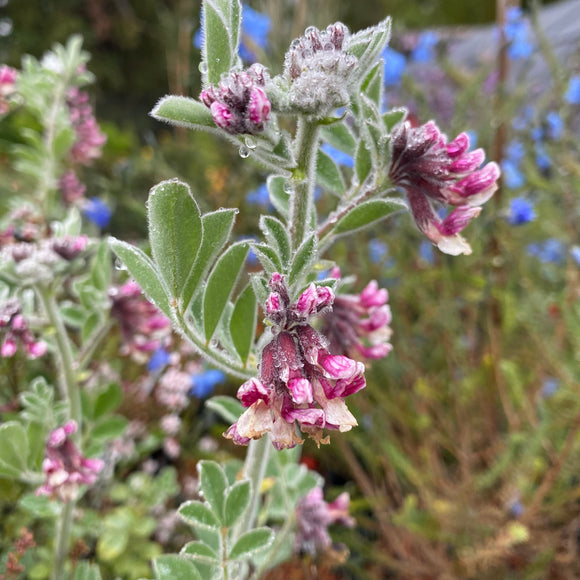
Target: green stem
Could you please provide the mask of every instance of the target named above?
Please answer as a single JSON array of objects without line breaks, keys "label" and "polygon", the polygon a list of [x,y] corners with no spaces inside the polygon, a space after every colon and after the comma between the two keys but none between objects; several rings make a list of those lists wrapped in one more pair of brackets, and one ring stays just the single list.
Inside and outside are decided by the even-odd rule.
[{"label": "green stem", "polygon": [[318,148],[319,130],[319,123],[308,121],[303,117],[299,119],[296,139],[297,165],[294,171],[294,188],[291,201],[291,225],[290,229],[293,249],[297,249],[303,241],[309,228],[313,198],[313,194],[315,186],[316,160]]},{"label": "green stem", "polygon": [[172,317],[177,329],[204,358],[214,365],[239,378],[246,379],[252,378],[255,374],[255,369],[248,369],[240,365],[233,364],[233,361],[225,356],[218,350],[205,343],[203,339],[195,333],[185,319],[183,314],[176,310]]},{"label": "green stem", "polygon": [[[59,385],[63,399],[67,402],[69,410],[69,418],[77,423],[77,431],[73,436],[80,449],[82,421],[82,414],[80,392],[75,376],[74,367],[74,362],[70,340],[59,312],[54,293],[50,288],[36,287],[36,292],[43,307],[50,324],[55,329],[56,349],[54,354],[59,373]],[[53,571],[51,576],[52,580],[61,580],[70,544],[70,535],[74,509],[76,501],[71,501],[65,503],[57,524],[57,537],[55,545],[55,554]]]},{"label": "green stem", "polygon": [[73,514],[75,503],[74,501],[69,501],[64,504],[57,526],[57,534],[55,546],[55,557],[53,571],[51,577],[52,580],[60,580],[64,577],[63,572],[69,548]]},{"label": "green stem", "polygon": [[83,347],[78,356],[77,359],[76,367],[79,371],[84,369],[90,362],[97,348],[106,337],[113,326],[113,322],[111,320],[107,320],[96,330],[91,335]]},{"label": "green stem", "polygon": [[250,441],[243,469],[243,476],[250,480],[252,485],[252,494],[248,508],[233,531],[233,542],[244,532],[253,529],[256,520],[261,494],[262,483],[265,473],[270,449],[272,445],[268,436],[264,436],[260,439]]}]

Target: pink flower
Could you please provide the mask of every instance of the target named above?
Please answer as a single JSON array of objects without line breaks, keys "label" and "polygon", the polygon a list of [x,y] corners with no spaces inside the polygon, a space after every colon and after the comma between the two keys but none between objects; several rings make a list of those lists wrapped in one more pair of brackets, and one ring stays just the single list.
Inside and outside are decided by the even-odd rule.
[{"label": "pink flower", "polygon": [[355,523],[354,519],[349,515],[350,498],[346,491],[330,503],[324,502],[322,488],[316,487],[298,502],[295,509],[297,528],[294,546],[295,552],[299,554],[307,554],[314,556],[319,553],[327,551],[331,546],[332,542],[328,532],[328,527],[333,524],[338,524],[348,527],[353,527]]},{"label": "pink flower", "polygon": [[47,495],[65,502],[77,499],[80,485],[93,485],[104,465],[103,460],[85,458],[71,439],[77,428],[76,422],[71,420],[51,432],[48,437],[43,465],[43,471],[46,477],[46,482],[36,490],[36,495]]},{"label": "pink flower", "polygon": [[74,161],[85,165],[89,163],[94,159],[100,157],[102,147],[106,141],[106,137],[101,131],[94,117],[87,93],[78,89],[76,86],[68,90],[67,99],[70,119],[76,134],[76,140],[72,147],[70,154]]},{"label": "pink flower", "polygon": [[[430,121],[421,127],[412,128],[409,122],[402,123],[393,133],[391,140],[392,155],[389,176],[394,184],[405,190],[414,220],[420,230],[445,253],[453,255],[472,253],[470,246],[459,234],[481,211],[480,206],[494,194],[500,174],[499,166],[494,161],[480,168],[485,156],[482,148],[469,152],[469,136],[463,132],[450,143],[434,122]],[[433,202],[458,207],[444,219],[440,218],[433,206]]]},{"label": "pink flower", "polygon": [[13,298],[6,301],[0,305],[0,330],[5,329],[3,344],[0,348],[0,354],[2,357],[9,358],[15,355],[18,349],[18,345],[21,344],[29,359],[34,359],[43,356],[47,350],[47,344],[42,340],[37,340],[33,333],[29,328],[27,323],[21,312],[21,306],[17,299]]},{"label": "pink flower", "polygon": [[0,114],[7,113],[10,109],[10,101],[5,97],[9,97],[15,90],[15,83],[19,73],[14,69],[6,65],[0,65]]},{"label": "pink flower", "polygon": [[328,443],[328,437],[323,437],[323,429],[347,431],[358,423],[345,404],[343,398],[365,387],[364,365],[345,356],[331,354],[327,349],[325,340],[309,323],[310,318],[331,306],[334,295],[329,288],[310,285],[299,297],[295,303],[291,303],[283,277],[276,273],[270,281],[271,297],[267,300],[268,305],[276,304],[277,308],[267,307],[267,315],[273,325],[273,339],[263,348],[258,377],[248,380],[238,390],[238,398],[247,409],[238,420],[225,432],[225,437],[233,439],[234,443],[243,445],[268,433],[276,449],[293,447],[303,441],[297,434],[296,427],[304,434],[308,435],[318,443]]},{"label": "pink flower", "polygon": [[82,198],[86,191],[86,187],[83,183],[82,184],[73,170],[69,170],[62,174],[59,180],[59,187],[62,193],[63,199],[66,204],[72,203]]},{"label": "pink flower", "polygon": [[271,107],[270,103],[263,88],[266,80],[265,68],[258,64],[254,64],[246,70],[240,72],[236,71],[232,72],[220,82],[218,87],[211,86],[201,92],[200,99],[210,110],[217,126],[232,134],[250,134],[261,132],[269,118]]},{"label": "pink flower", "polygon": [[360,357],[374,359],[384,358],[392,349],[392,345],[388,342],[392,332],[389,326],[391,319],[391,312],[387,303],[388,295],[386,289],[379,289],[376,281],[371,281],[359,295],[339,294],[335,297],[332,311],[325,314],[323,327],[321,332],[329,341],[329,352],[344,354],[354,358]]}]

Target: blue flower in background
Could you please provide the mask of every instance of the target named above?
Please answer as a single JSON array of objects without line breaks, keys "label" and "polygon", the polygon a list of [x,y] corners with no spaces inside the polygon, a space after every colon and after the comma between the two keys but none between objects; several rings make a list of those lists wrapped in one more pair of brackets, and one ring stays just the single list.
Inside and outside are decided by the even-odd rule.
[{"label": "blue flower in background", "polygon": [[400,84],[401,78],[406,67],[406,59],[404,55],[387,46],[382,53],[382,57],[385,61],[384,68],[384,82],[385,86],[395,86]]},{"label": "blue flower in background", "polygon": [[536,163],[537,167],[542,171],[546,171],[552,166],[552,162],[550,157],[542,143],[536,143],[535,147]]},{"label": "blue flower in background", "polygon": [[573,259],[579,267],[580,265],[580,246],[575,245],[570,249],[570,253]]},{"label": "blue flower in background", "polygon": [[433,31],[427,31],[420,34],[416,45],[411,54],[411,60],[418,63],[428,63],[435,59],[435,53],[434,49],[439,41],[439,38],[437,33]]},{"label": "blue flower in background", "polygon": [[335,163],[349,167],[354,167],[354,161],[353,157],[333,147],[329,143],[324,143],[321,148],[321,150],[332,158]]},{"label": "blue flower in background", "polygon": [[517,60],[529,58],[533,52],[534,47],[529,38],[529,25],[524,19],[522,9],[515,7],[507,9],[506,18],[506,25],[505,30],[506,38],[509,44],[508,49],[508,56],[513,60]]},{"label": "blue flower in background", "polygon": [[368,246],[369,253],[369,257],[372,263],[377,264],[382,263],[388,255],[388,245],[380,239],[374,238],[369,241]]},{"label": "blue flower in background", "polygon": [[564,123],[561,117],[558,112],[554,111],[550,111],[546,116],[547,128],[547,132],[549,137],[556,140],[561,138],[564,130]]},{"label": "blue flower in background", "polygon": [[162,347],[160,347],[154,351],[147,365],[148,371],[153,372],[160,370],[168,364],[170,360],[170,354]]},{"label": "blue flower in background", "polygon": [[534,210],[534,205],[528,200],[522,197],[518,197],[511,200],[509,212],[507,219],[508,223],[515,226],[523,225],[536,219],[536,214]]},{"label": "blue flower in background", "polygon": [[580,76],[576,75],[571,77],[567,91],[564,97],[567,103],[574,105],[580,105]]},{"label": "blue flower in background", "polygon": [[543,263],[556,263],[558,264],[563,262],[565,256],[563,243],[555,239],[551,238],[543,242],[530,244],[529,244],[527,249],[529,255],[536,257]]},{"label": "blue flower in background", "polygon": [[82,212],[87,219],[102,229],[106,228],[110,222],[112,214],[112,211],[106,203],[99,198],[95,197],[91,197],[85,201],[82,207]]},{"label": "blue flower in background", "polygon": [[428,240],[423,240],[419,247],[419,254],[422,259],[427,263],[431,265],[435,262],[435,255],[433,243]]},{"label": "blue flower in background", "polygon": [[470,150],[474,150],[477,146],[478,140],[478,135],[476,131],[472,130],[468,130],[464,132],[468,135],[470,143]]},{"label": "blue flower in background", "polygon": [[529,124],[534,118],[534,108],[530,105],[526,105],[516,116],[512,121],[512,127],[516,130],[520,131],[526,129]]},{"label": "blue flower in background", "polygon": [[560,385],[559,381],[553,377],[549,377],[544,381],[542,389],[541,394],[543,398],[549,398],[554,395],[554,394],[558,389]]},{"label": "blue flower in background", "polygon": [[216,369],[211,369],[191,376],[192,386],[188,394],[197,398],[205,398],[212,394],[216,386],[225,382],[226,376],[224,372]]},{"label": "blue flower in background", "polygon": [[266,184],[261,184],[257,189],[250,192],[246,195],[247,202],[254,205],[258,205],[264,208],[271,208],[272,206],[270,200],[268,189]]},{"label": "blue flower in background", "polygon": [[519,169],[518,164],[509,159],[504,159],[501,164],[502,168],[502,176],[505,184],[508,188],[513,189],[519,189],[525,185],[525,177]]},{"label": "blue flower in background", "polygon": [[535,142],[539,142],[543,140],[544,138],[544,130],[540,127],[534,127],[530,132],[531,137]]},{"label": "blue flower in background", "polygon": [[507,158],[514,162],[520,162],[524,158],[525,154],[525,148],[524,143],[516,139],[512,139],[507,147],[506,154]]}]

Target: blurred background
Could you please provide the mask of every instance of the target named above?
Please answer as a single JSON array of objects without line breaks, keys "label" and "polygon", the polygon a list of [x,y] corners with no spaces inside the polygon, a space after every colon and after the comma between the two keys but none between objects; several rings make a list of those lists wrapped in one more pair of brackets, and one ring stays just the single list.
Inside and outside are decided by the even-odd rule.
[{"label": "blurred background", "polygon": [[[423,123],[433,117],[451,139],[463,130],[503,167],[503,185],[466,234],[474,250],[472,257],[452,258],[438,253],[413,227],[407,214],[334,246],[331,253],[345,275],[356,275],[356,292],[373,278],[389,290],[393,319],[393,352],[368,370],[368,389],[354,400],[360,428],[336,439],[321,453],[306,445],[302,459],[325,476],[332,497],[345,489],[352,495],[355,530],[337,529],[334,537],[346,545],[351,558],[333,557],[318,564],[319,578],[385,579],[580,579],[580,197],[580,3],[576,0],[517,5],[504,2],[452,0],[272,0],[249,2],[244,9],[244,61],[258,60],[279,73],[287,45],[309,25],[321,27],[340,19],[353,31],[372,25],[389,14],[394,18],[391,49],[385,53],[385,105],[409,107],[412,122]],[[172,130],[147,116],[158,99],[168,93],[199,95],[199,2],[190,0],[0,0],[0,61],[18,68],[23,53],[39,56],[55,42],[64,42],[72,33],[80,33],[92,58],[88,68],[98,77],[90,95],[107,141],[102,158],[81,175],[91,194],[105,199],[114,211],[106,232],[126,240],[146,238],[145,198],[152,184],[176,176],[191,184],[203,210],[240,205],[242,209],[235,231],[238,236],[258,236],[256,209],[273,212],[263,185],[267,176],[213,136]],[[14,115],[0,130],[0,153],[5,153],[26,120]],[[284,570],[285,578],[309,578],[297,562]],[[318,202],[321,215],[331,210],[331,200],[323,195]],[[335,154],[345,173],[351,172],[352,160]],[[235,394],[236,383],[220,387],[220,393]],[[207,429],[219,436],[221,424]]]}]

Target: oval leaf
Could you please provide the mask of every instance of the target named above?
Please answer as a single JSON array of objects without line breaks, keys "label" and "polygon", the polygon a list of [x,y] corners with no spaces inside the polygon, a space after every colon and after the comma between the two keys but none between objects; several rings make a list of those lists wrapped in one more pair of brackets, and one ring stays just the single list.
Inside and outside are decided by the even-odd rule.
[{"label": "oval leaf", "polygon": [[156,580],[201,580],[201,576],[192,562],[183,557],[176,554],[164,554],[154,559],[153,564]]},{"label": "oval leaf", "polygon": [[226,251],[219,259],[211,273],[205,290],[203,306],[205,335],[207,341],[209,342],[214,334],[236,282],[249,249],[249,245],[246,241],[230,246]]},{"label": "oval leaf", "polygon": [[257,528],[242,535],[235,544],[231,550],[228,557],[232,560],[243,559],[250,557],[254,553],[266,548],[273,542],[273,531],[267,528]]},{"label": "oval leaf", "polygon": [[275,217],[263,215],[260,220],[260,228],[264,234],[268,242],[276,247],[277,249],[283,265],[286,266],[290,260],[291,250],[291,242],[285,227],[283,223]]},{"label": "oval leaf", "polygon": [[178,510],[178,512],[184,521],[193,526],[200,526],[208,528],[216,528],[220,527],[220,523],[218,519],[211,509],[206,505],[198,501],[193,500],[182,504]]},{"label": "oval leaf", "polygon": [[267,184],[270,200],[272,204],[281,215],[286,218],[289,216],[290,206],[290,194],[284,190],[284,186],[287,181],[287,178],[282,176],[270,176],[267,181]]},{"label": "oval leaf", "polygon": [[235,305],[230,322],[230,332],[233,343],[238,354],[245,365],[250,353],[255,334],[257,317],[257,302],[252,285],[248,284],[239,297]]},{"label": "oval leaf", "polygon": [[403,202],[395,199],[378,199],[368,201],[359,205],[341,219],[340,219],[332,232],[336,234],[346,234],[368,226],[385,218],[391,214],[406,207]]},{"label": "oval leaf", "polygon": [[249,480],[236,482],[228,491],[225,503],[225,518],[224,522],[227,527],[231,527],[235,524],[245,511],[249,505],[251,492],[251,485]]},{"label": "oval leaf", "polygon": [[320,149],[317,158],[316,180],[318,185],[336,196],[341,197],[346,193],[346,187],[341,171],[331,157]]},{"label": "oval leaf", "polygon": [[178,181],[165,181],[150,190],[148,202],[149,234],[153,258],[170,293],[172,298],[180,298],[195,261],[202,239],[203,232],[200,212],[188,186]]},{"label": "oval leaf", "polygon": [[224,501],[225,491],[228,485],[226,476],[220,465],[213,461],[202,460],[198,464],[200,479],[200,488],[206,501],[220,520],[223,520],[224,508]]},{"label": "oval leaf", "polygon": [[205,564],[215,564],[219,562],[219,559],[216,553],[206,544],[200,541],[193,541],[186,544],[182,549],[180,553],[182,555]]},{"label": "oval leaf", "polygon": [[204,104],[189,97],[170,95],[162,98],[151,112],[151,116],[160,121],[166,122],[177,126],[181,126],[192,129],[211,130],[216,130],[216,126],[210,111]]},{"label": "oval leaf", "polygon": [[110,247],[127,268],[131,276],[139,285],[150,301],[169,317],[171,314],[167,293],[163,283],[159,277],[153,263],[145,253],[138,248],[114,238],[109,238]]},{"label": "oval leaf", "polygon": [[244,408],[238,400],[227,396],[216,396],[206,401],[206,406],[211,410],[217,414],[228,423],[233,423],[238,420],[238,419],[244,411]]},{"label": "oval leaf", "polygon": [[298,249],[295,256],[290,270],[289,279],[289,285],[292,285],[300,279],[300,278],[306,271],[312,262],[316,259],[317,253],[317,242],[316,235],[313,234],[307,238]]},{"label": "oval leaf", "polygon": [[4,475],[10,477],[18,477],[27,467],[27,461],[29,454],[29,448],[27,434],[25,428],[19,423],[15,421],[11,421],[0,425],[0,475]]}]

